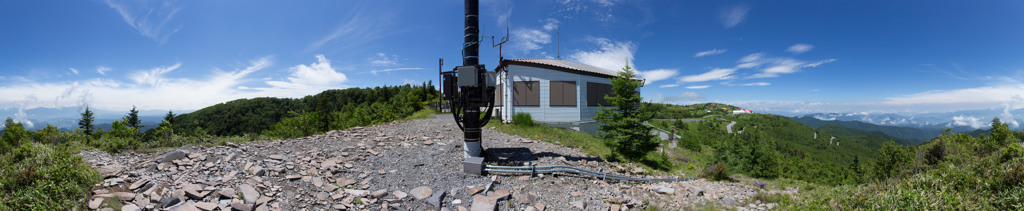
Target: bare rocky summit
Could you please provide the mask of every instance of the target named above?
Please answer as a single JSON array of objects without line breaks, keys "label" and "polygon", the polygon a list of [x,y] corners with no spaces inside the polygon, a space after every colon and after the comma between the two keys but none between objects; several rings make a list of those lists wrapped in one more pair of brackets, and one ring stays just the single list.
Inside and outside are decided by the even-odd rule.
[{"label": "bare rocky summit", "polygon": [[[238,144],[231,143],[217,147],[185,146],[150,154],[127,152],[112,155],[96,150],[83,151],[79,154],[107,177],[98,185],[86,205],[90,210],[113,206],[103,201],[120,200],[120,209],[163,210],[508,210],[635,210],[649,205],[673,210],[713,203],[722,206],[753,210],[772,209],[775,205],[756,202],[742,203],[759,191],[793,193],[797,190],[764,190],[740,183],[714,182],[703,180],[652,183],[609,181],[566,174],[542,174],[535,177],[516,175],[473,176],[462,173],[462,134],[448,115],[438,115],[433,118],[396,122],[368,127],[359,127],[296,139]],[[636,167],[604,162],[569,148],[485,129],[484,134],[489,164],[508,165],[571,165],[629,175],[642,174],[643,170]]]}]

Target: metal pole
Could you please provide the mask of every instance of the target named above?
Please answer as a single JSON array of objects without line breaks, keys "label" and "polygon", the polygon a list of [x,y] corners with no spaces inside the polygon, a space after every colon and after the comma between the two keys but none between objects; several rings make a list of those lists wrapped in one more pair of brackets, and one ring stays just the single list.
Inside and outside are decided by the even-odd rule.
[{"label": "metal pole", "polygon": [[[477,157],[481,157],[482,152],[481,137],[481,131],[480,108],[484,106],[483,91],[486,86],[478,86],[474,87],[462,87],[467,100],[464,104],[463,124],[464,128],[464,158]],[[470,66],[479,67],[479,16],[479,10],[478,0],[465,0],[464,34],[463,59],[463,66]],[[477,81],[481,81],[483,72],[477,68],[476,74],[470,75],[461,75],[458,77],[475,77]]]}]

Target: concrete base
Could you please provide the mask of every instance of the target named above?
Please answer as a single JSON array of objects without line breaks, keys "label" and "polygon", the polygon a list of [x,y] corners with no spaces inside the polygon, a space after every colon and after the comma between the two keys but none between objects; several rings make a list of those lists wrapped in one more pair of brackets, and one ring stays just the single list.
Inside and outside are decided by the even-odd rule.
[{"label": "concrete base", "polygon": [[484,168],[483,164],[484,158],[482,157],[468,157],[463,160],[464,173],[465,173],[473,175],[483,175],[483,168]]}]

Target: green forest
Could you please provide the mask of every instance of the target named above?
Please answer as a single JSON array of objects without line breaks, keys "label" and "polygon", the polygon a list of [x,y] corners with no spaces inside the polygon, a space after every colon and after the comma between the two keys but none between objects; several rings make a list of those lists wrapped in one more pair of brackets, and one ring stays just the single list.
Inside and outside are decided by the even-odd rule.
[{"label": "green forest", "polygon": [[174,147],[191,144],[208,145],[300,137],[353,127],[370,125],[424,115],[417,113],[434,112],[423,108],[431,101],[437,101],[438,94],[431,82],[418,85],[389,86],[369,88],[352,88],[340,90],[328,90],[299,99],[277,98],[259,98],[235,100],[207,107],[190,113],[177,115],[170,111],[156,128],[140,132],[142,126],[137,111],[134,107],[120,120],[112,122],[109,131],[98,127],[93,112],[88,108],[81,114],[80,127],[73,131],[62,132],[50,125],[38,130],[26,130],[23,124],[7,117],[0,139],[0,192],[6,193],[0,197],[0,210],[31,210],[68,209],[81,206],[80,199],[87,198],[93,186],[103,178],[76,154],[85,149],[98,149],[112,153],[130,150],[146,152],[161,148]]},{"label": "green forest", "polygon": [[[868,131],[831,124],[814,128],[785,117],[767,114],[728,114],[714,109],[724,105],[698,104],[685,106],[649,104],[650,111],[665,116],[702,119],[695,122],[660,120],[652,122],[657,128],[670,131],[679,136],[676,154],[703,162],[699,175],[710,179],[731,180],[740,175],[763,179],[778,188],[800,187],[803,193],[782,199],[780,203],[790,209],[806,209],[810,207],[834,210],[865,209],[908,210],[946,210],[950,209],[1017,210],[1024,209],[1024,131],[1012,131],[997,118],[992,120],[990,129],[982,133],[956,134],[947,129],[939,136],[917,145],[912,142],[875,131]],[[725,127],[733,121],[733,134],[727,134]]]}]

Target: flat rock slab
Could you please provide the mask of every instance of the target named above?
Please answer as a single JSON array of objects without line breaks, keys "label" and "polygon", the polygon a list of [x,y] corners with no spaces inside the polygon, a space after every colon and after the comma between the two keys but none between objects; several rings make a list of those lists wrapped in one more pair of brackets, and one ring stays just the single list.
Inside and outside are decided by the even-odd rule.
[{"label": "flat rock slab", "polygon": [[239,186],[239,190],[241,191],[246,204],[252,204],[256,202],[260,196],[260,193],[252,186],[248,184],[242,184]]},{"label": "flat rock slab", "polygon": [[429,187],[425,186],[421,186],[411,190],[409,193],[415,198],[418,200],[422,200],[432,196],[433,192],[433,190]]}]

